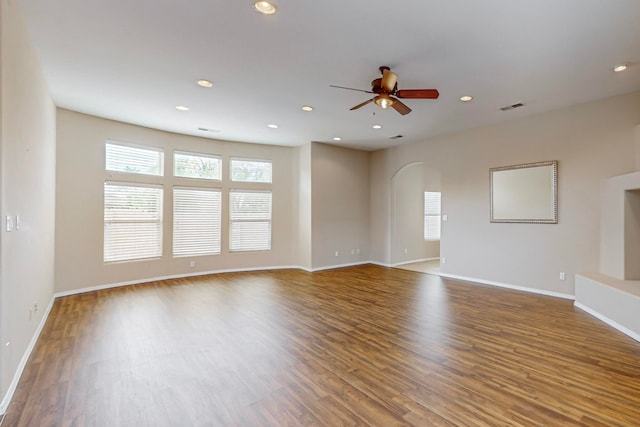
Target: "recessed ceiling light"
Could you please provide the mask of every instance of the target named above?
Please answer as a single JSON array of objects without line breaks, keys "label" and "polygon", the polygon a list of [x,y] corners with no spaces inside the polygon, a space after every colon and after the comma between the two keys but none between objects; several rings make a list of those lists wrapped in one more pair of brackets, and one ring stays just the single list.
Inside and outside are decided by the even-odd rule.
[{"label": "recessed ceiling light", "polygon": [[197,84],[202,87],[209,88],[213,86],[213,84],[211,81],[202,79],[197,81]]},{"label": "recessed ceiling light", "polygon": [[177,110],[182,111],[188,111],[191,109],[183,105],[179,105],[175,107]]},{"label": "recessed ceiling light", "polygon": [[313,110],[313,107],[306,105],[304,106],[302,106],[302,110],[309,112]]},{"label": "recessed ceiling light", "polygon": [[376,124],[372,126],[374,130],[375,129],[381,129],[382,127],[382,125]]},{"label": "recessed ceiling light", "polygon": [[275,5],[275,4],[272,3],[267,1],[256,1],[254,4],[254,8],[261,13],[265,14],[270,15],[275,13],[277,9]]},{"label": "recessed ceiling light", "polygon": [[334,137],[333,140],[336,141],[340,141],[343,139],[340,137]]},{"label": "recessed ceiling light", "polygon": [[462,96],[458,99],[463,102],[468,102],[474,99],[472,98],[474,97],[467,95],[463,96]]},{"label": "recessed ceiling light", "polygon": [[274,129],[277,129],[279,126],[276,124],[267,124],[267,127]]},{"label": "recessed ceiling light", "polygon": [[621,64],[616,66],[612,69],[616,72],[621,72],[626,70],[627,69],[627,65],[625,64]]}]

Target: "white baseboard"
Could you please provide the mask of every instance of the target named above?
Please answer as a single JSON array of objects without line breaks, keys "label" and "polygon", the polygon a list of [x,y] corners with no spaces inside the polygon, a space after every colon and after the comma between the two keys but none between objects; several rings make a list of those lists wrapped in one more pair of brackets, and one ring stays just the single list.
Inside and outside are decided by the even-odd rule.
[{"label": "white baseboard", "polygon": [[145,283],[157,281],[175,279],[201,276],[214,274],[247,272],[272,270],[293,269],[298,269],[309,272],[313,272],[346,267],[369,264],[377,264],[370,261],[361,261],[352,263],[340,264],[315,268],[310,268],[298,265],[278,266],[271,266],[244,268],[224,269],[172,275],[154,277],[122,282],[94,286],[60,292],[54,294],[54,298],[69,296],[89,292],[119,287]]},{"label": "white baseboard", "polygon": [[43,328],[47,320],[54,303],[55,296],[53,296],[45,310],[41,319],[22,357],[14,375],[10,385],[0,405],[0,415],[5,414],[8,407],[15,392],[21,376]]},{"label": "white baseboard", "polygon": [[399,266],[413,263],[431,261],[438,260],[441,258],[437,257],[433,257],[435,258],[427,258],[412,260],[408,261],[404,261],[399,263],[392,264],[391,267],[395,267]]},{"label": "white baseboard", "polygon": [[140,279],[136,280],[101,285],[65,291],[54,294],[56,298],[100,290],[145,283],[157,281],[175,279],[201,276],[214,274],[227,273],[249,272],[254,271],[290,269],[301,269],[307,271],[313,271],[304,267],[291,265],[289,266],[271,266],[244,268],[225,269],[188,273]]},{"label": "white baseboard", "polygon": [[307,271],[314,272],[333,269],[340,268],[355,266],[369,264],[373,263],[369,261],[361,261],[359,262],[355,262],[351,263],[341,264],[326,266],[315,268],[310,269],[312,270],[304,269]]},{"label": "white baseboard", "polygon": [[366,263],[388,268],[392,268],[393,266],[390,264],[374,261],[369,261]]},{"label": "white baseboard", "polygon": [[575,296],[573,295],[543,290],[539,289],[520,286],[486,280],[475,278],[444,273],[438,273],[442,277],[449,278],[458,280],[467,281],[499,287],[532,293],[555,297],[564,299],[575,300]]},{"label": "white baseboard", "polygon": [[637,333],[629,329],[615,321],[605,316],[585,305],[574,300],[574,306],[582,310],[617,330],[634,339],[635,340],[640,342],[640,334]]}]

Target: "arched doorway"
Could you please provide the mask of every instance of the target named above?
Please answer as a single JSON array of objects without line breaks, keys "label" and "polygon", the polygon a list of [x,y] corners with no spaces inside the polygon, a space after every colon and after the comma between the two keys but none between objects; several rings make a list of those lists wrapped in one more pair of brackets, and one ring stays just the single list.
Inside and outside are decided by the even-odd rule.
[{"label": "arched doorway", "polygon": [[439,193],[441,189],[439,172],[425,166],[424,162],[414,162],[403,166],[391,177],[391,225],[390,248],[390,265],[395,266],[418,262],[423,262],[429,260],[435,260],[437,269],[437,261],[440,255],[440,240],[425,239],[425,192],[435,192]]}]

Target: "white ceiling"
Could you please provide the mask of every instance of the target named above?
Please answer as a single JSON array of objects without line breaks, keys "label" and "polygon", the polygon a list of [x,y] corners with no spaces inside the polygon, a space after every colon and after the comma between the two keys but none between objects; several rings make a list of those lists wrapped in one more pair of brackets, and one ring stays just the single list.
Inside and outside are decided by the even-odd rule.
[{"label": "white ceiling", "polygon": [[[277,0],[278,14],[267,16],[254,11],[251,0],[19,0],[57,106],[111,119],[174,132],[226,140],[294,146],[312,141],[331,142],[334,136],[343,137],[342,145],[371,150],[516,118],[640,89],[640,0],[406,0],[394,2],[379,0]],[[365,93],[331,88],[331,84],[368,90],[381,65],[388,65],[399,77],[399,89],[438,88],[439,100],[404,100],[413,112],[403,117],[392,109],[383,110],[372,103],[355,112],[348,109],[371,96]],[[212,89],[203,89],[194,82],[203,78],[215,82]],[[612,66],[629,62],[629,70],[614,74]],[[520,102],[526,107],[504,112],[498,108]],[[470,103],[459,102],[459,96],[469,94],[476,98]],[[191,107],[189,112],[176,111],[176,104]],[[302,105],[311,105],[316,109],[309,113],[300,110]],[[279,124],[278,130],[265,127],[269,123]],[[220,132],[202,132],[198,128],[216,129]],[[384,125],[380,130],[371,129],[373,124]],[[388,139],[401,133],[403,139]]]}]

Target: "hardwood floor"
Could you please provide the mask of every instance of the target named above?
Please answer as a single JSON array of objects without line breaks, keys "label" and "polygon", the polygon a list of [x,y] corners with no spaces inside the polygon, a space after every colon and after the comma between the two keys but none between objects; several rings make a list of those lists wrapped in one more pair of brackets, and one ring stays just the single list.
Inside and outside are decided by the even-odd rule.
[{"label": "hardwood floor", "polygon": [[2,426],[336,426],[342,425],[495,426],[640,426],[640,344],[573,307],[570,301],[443,279],[437,276],[369,265],[314,273],[293,270],[228,274],[164,281],[58,298],[26,368]]}]

